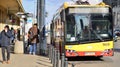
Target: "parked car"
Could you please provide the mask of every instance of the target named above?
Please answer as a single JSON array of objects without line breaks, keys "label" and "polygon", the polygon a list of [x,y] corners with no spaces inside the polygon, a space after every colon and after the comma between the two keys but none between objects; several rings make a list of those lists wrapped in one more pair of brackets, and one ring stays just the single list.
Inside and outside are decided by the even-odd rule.
[{"label": "parked car", "polygon": [[117,43],[117,40],[118,36],[116,35],[115,34],[113,38],[115,43],[116,41]]},{"label": "parked car", "polygon": [[114,29],[114,32],[116,36],[120,36],[120,29],[116,29],[115,31]]}]

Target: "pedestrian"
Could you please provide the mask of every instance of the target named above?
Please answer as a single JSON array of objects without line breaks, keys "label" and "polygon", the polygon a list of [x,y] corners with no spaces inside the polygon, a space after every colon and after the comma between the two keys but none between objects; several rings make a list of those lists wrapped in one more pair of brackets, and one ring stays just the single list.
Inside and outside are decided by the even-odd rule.
[{"label": "pedestrian", "polygon": [[17,40],[21,41],[20,40],[20,28],[18,28],[17,31]]},{"label": "pedestrian", "polygon": [[36,53],[37,48],[37,44],[39,40],[38,39],[39,30],[38,29],[37,24],[35,24],[29,29],[28,34],[28,40],[30,43],[29,55],[30,54],[31,54],[35,55]]},{"label": "pedestrian", "polygon": [[[2,60],[3,65],[4,63],[8,63],[9,65],[10,61],[10,39],[12,36],[12,34],[10,30],[9,31],[9,26],[7,25],[3,28],[5,29],[1,32],[0,36],[1,38],[1,42],[2,54],[3,62]],[[7,51],[7,55],[6,57],[6,53]]]},{"label": "pedestrian", "polygon": [[11,27],[11,34],[12,32],[11,42],[12,46],[14,44],[15,36],[15,31],[13,27]]}]

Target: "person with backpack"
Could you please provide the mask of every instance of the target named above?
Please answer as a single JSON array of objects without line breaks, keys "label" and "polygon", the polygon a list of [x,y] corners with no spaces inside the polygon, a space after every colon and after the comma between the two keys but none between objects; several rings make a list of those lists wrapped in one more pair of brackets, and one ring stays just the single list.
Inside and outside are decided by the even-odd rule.
[{"label": "person with backpack", "polygon": [[[5,29],[1,32],[0,37],[1,35],[1,42],[2,54],[3,62],[2,60],[3,65],[4,63],[8,63],[9,65],[10,61],[10,39],[12,36],[12,34],[10,30],[9,31],[9,26],[7,25],[3,28]],[[6,53],[7,51],[7,55],[6,57]]]}]

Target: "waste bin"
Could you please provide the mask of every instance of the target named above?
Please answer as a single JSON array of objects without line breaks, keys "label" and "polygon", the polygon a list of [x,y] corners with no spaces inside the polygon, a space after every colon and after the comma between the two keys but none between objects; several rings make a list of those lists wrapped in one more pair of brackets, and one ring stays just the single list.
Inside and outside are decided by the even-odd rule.
[{"label": "waste bin", "polygon": [[23,54],[24,52],[24,48],[23,41],[16,41],[14,47],[14,53],[19,54]]}]

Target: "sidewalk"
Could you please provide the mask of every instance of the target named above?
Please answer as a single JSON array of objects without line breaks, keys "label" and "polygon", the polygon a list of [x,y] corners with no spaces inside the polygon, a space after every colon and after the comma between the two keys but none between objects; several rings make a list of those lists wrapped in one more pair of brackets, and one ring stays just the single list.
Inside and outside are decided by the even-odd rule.
[{"label": "sidewalk", "polygon": [[0,49],[0,67],[53,67],[51,63],[50,62],[50,61],[47,57],[34,55],[22,54],[11,54],[11,63],[9,64],[3,64],[1,63],[2,59],[1,55],[2,57],[1,52],[1,47]]}]

